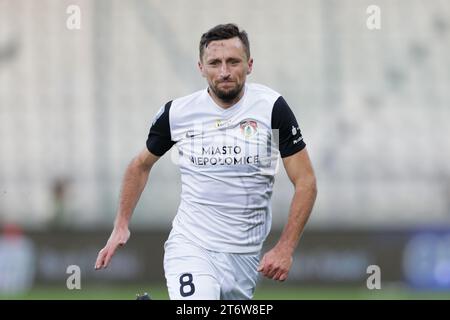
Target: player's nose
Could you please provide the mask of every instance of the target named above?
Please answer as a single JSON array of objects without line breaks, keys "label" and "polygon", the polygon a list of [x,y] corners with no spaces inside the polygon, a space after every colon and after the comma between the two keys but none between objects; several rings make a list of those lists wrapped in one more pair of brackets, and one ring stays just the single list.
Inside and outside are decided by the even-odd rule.
[{"label": "player's nose", "polygon": [[222,64],[220,71],[220,75],[222,79],[226,79],[230,77],[230,75],[231,75],[228,67],[226,63],[224,64]]}]

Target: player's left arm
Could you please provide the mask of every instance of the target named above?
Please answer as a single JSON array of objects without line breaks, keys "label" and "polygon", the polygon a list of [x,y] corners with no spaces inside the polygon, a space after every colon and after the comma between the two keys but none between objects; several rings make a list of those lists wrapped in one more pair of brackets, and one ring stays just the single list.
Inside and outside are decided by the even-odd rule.
[{"label": "player's left arm", "polygon": [[293,261],[293,254],[312,210],[316,198],[317,192],[316,180],[314,172],[306,147],[300,151],[290,156],[283,158],[283,163],[286,170],[287,174],[294,186],[295,192],[291,203],[288,221],[285,226],[278,242],[273,248],[264,255],[259,266],[258,271],[267,277],[276,280],[282,281],[286,280]]}]

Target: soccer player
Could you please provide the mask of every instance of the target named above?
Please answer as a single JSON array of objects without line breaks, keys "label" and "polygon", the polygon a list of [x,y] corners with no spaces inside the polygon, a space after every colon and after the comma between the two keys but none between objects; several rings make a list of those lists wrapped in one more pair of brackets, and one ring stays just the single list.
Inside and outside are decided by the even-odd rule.
[{"label": "soccer player", "polygon": [[[112,233],[104,248],[99,252],[95,267],[100,270],[108,265],[116,249],[126,243],[130,235],[128,226],[134,209],[145,187],[153,164],[175,144],[178,150],[182,184],[181,201],[168,238],[165,244],[164,267],[170,299],[252,299],[259,273],[271,279],[285,281],[293,261],[292,257],[311,212],[316,198],[316,180],[301,132],[293,112],[280,94],[263,85],[246,83],[246,77],[251,73],[253,65],[247,33],[233,24],[217,25],[202,35],[199,48],[200,54],[198,66],[202,75],[207,81],[208,87],[193,94],[170,101],[164,105],[156,115],[151,126],[145,148],[132,161],[127,168],[123,182],[119,206]],[[262,246],[271,226],[271,195],[280,155],[286,171],[295,188],[286,225],[277,244],[260,259]]]}]

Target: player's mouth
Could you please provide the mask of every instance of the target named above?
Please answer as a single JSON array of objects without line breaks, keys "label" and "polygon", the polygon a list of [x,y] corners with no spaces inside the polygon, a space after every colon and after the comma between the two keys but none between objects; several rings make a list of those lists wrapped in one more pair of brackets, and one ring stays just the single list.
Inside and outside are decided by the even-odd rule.
[{"label": "player's mouth", "polygon": [[218,85],[229,86],[234,84],[236,82],[229,80],[225,81],[222,81],[218,83]]}]

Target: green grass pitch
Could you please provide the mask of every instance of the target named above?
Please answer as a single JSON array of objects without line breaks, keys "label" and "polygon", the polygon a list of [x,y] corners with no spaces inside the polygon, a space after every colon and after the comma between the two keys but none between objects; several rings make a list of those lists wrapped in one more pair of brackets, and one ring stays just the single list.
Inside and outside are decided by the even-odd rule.
[{"label": "green grass pitch", "polygon": [[[404,299],[450,299],[450,291],[415,291],[410,289],[393,286],[383,287],[379,290],[369,290],[365,288],[337,287],[303,287],[284,284],[278,284],[271,286],[261,286],[256,289],[254,300],[360,300],[385,299],[389,300]],[[16,299],[23,300],[27,299],[38,300],[134,300],[137,293],[141,293],[148,292],[153,299],[158,300],[168,300],[167,288],[161,284],[129,285],[117,286],[94,286],[82,284],[81,289],[68,290],[65,286],[35,287],[27,293],[12,295],[0,294],[0,299]]]}]

